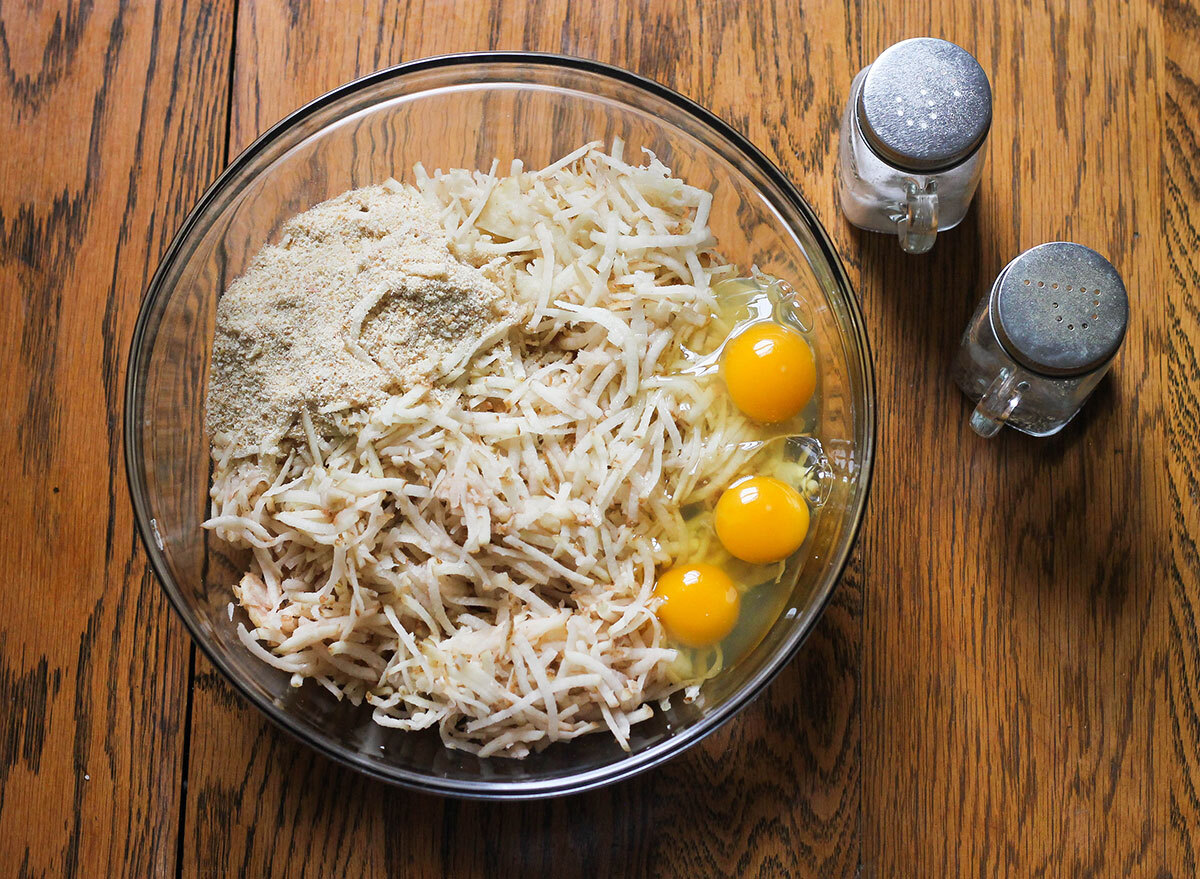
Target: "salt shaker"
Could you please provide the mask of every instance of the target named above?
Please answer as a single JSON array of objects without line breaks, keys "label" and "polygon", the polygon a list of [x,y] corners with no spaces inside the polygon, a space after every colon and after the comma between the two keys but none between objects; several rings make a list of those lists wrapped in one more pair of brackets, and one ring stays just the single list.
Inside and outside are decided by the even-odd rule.
[{"label": "salt shaker", "polygon": [[983,437],[993,437],[1005,423],[1035,437],[1058,433],[1074,416],[1108,370],[1125,336],[1128,319],[1127,292],[1120,276],[1108,260],[1090,248],[1075,243],[1053,242],[1030,248],[1007,265],[977,309],[964,334],[954,370],[955,382],[978,404],[970,418],[970,426]]},{"label": "salt shaker", "polygon": [[931,248],[938,231],[952,228],[963,220],[979,181],[992,114],[991,90],[986,74],[972,55],[954,43],[932,38],[915,38],[892,45],[855,77],[841,125],[838,174],[841,205],[849,221],[862,229],[898,234],[903,250],[920,254]]}]

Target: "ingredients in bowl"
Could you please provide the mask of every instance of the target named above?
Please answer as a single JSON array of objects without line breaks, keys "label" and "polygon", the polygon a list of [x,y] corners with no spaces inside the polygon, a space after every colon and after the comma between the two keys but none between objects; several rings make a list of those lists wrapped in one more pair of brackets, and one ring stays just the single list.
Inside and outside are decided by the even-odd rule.
[{"label": "ingredients in bowl", "polygon": [[799,332],[772,321],[762,321],[751,324],[727,342],[722,360],[725,383],[734,402],[743,413],[756,421],[774,423],[793,418],[801,412],[811,399],[816,387],[816,368],[812,351]]},{"label": "ingredients in bowl", "polygon": [[540,171],[416,173],[416,187],[390,182],[345,193],[294,218],[228,290],[219,305],[208,407],[214,462],[210,530],[249,553],[234,595],[251,623],[238,631],[247,648],[301,685],[309,678],[339,697],[370,704],[376,723],[405,730],[436,728],[447,746],[517,758],[551,743],[606,729],[626,748],[631,728],[676,694],[697,700],[703,680],[721,671],[725,644],[753,645],[775,618],[786,592],[753,617],[737,612],[743,594],[785,584],[782,544],[773,542],[769,567],[746,566],[712,540],[714,511],[723,490],[745,475],[770,477],[805,493],[813,487],[813,442],[797,442],[799,413],[813,393],[815,371],[799,406],[767,427],[735,402],[714,365],[728,339],[764,330],[764,305],[787,307],[779,282],[738,278],[717,252],[707,224],[713,196],[674,177],[656,157],[631,165],[618,141],[610,154],[590,143]]},{"label": "ingredients in bowl", "polygon": [[740,595],[731,578],[717,566],[705,562],[675,567],[661,575],[656,585],[655,594],[660,600],[658,615],[672,639],[683,645],[697,648],[708,647],[721,641],[732,631],[738,620],[740,605]]},{"label": "ingredients in bowl", "polygon": [[780,480],[772,477],[757,476],[745,478],[734,483],[722,494],[715,507],[714,526],[721,543],[731,555],[746,562],[761,564],[777,562],[787,558],[801,546],[807,534],[809,522],[808,506],[798,490]]},{"label": "ingredients in bowl", "polygon": [[338,434],[340,413],[361,412],[389,401],[396,389],[453,381],[476,353],[496,342],[514,322],[514,303],[486,273],[455,256],[434,212],[412,190],[391,182],[342,194],[294,218],[285,225],[279,243],[264,248],[221,298],[213,355],[214,378],[208,397],[208,424],[219,445],[238,456],[253,452],[279,454],[282,440],[305,441],[303,413],[320,434]]}]

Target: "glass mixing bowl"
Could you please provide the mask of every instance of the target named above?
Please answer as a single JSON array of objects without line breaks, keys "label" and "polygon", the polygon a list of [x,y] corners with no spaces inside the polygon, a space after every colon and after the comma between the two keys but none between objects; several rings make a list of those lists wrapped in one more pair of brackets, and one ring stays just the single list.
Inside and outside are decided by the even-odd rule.
[{"label": "glass mixing bowl", "polygon": [[[332,758],[380,779],[428,792],[482,798],[528,798],[586,790],[638,773],[684,751],[746,706],[793,656],[815,624],[851,553],[866,500],[874,448],[874,384],[863,320],[844,269],[812,209],[767,158],[728,125],[686,98],[626,71],[579,59],[523,53],[484,53],[424,59],[372,74],[324,95],[277,124],[241,154],[206,192],[175,237],[148,289],[133,336],[127,376],[125,422],[126,463],[135,515],[152,564],[165,591],[199,646],[236,689],[276,724]],[[514,157],[537,169],[587,141],[624,138],[628,158],[650,148],[678,176],[715,194],[710,223],[726,258],[789,281],[812,322],[822,389],[814,432],[828,455],[827,493],[785,608],[761,641],[730,668],[706,685],[703,708],[676,698],[674,707],[633,728],[630,754],[603,733],[557,744],[524,760],[479,758],[443,747],[435,731],[409,733],[381,728],[371,720],[369,708],[340,703],[314,683],[293,689],[287,676],[254,658],[235,636],[241,610],[229,618],[230,586],[240,575],[223,547],[203,530],[210,472],[204,405],[217,298],[289,217],[345,190],[388,179],[412,180],[412,166],[488,168],[495,157],[505,169]]]}]

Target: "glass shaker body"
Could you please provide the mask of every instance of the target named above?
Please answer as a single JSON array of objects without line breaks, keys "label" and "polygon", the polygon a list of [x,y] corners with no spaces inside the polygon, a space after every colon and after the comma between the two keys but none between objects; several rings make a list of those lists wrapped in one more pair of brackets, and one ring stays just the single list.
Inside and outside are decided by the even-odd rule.
[{"label": "glass shaker body", "polygon": [[992,436],[1005,424],[1033,436],[1050,436],[1062,430],[1077,413],[1111,366],[1111,361],[1100,368],[1082,376],[1064,377],[1045,376],[1027,369],[1015,361],[1005,350],[993,330],[988,301],[985,297],[964,333],[953,376],[962,391],[979,405],[971,417],[971,427],[983,436]]},{"label": "glass shaker body", "polygon": [[931,247],[939,231],[952,228],[962,222],[980,180],[991,118],[991,90],[985,72],[968,52],[952,43],[932,38],[916,38],[893,45],[855,76],[841,121],[838,163],[839,199],[849,222],[866,230],[897,234],[905,251],[922,253]]},{"label": "glass shaker body", "polygon": [[950,168],[934,173],[920,173],[896,167],[883,160],[868,144],[860,126],[856,109],[857,97],[869,68],[864,68],[853,80],[850,98],[842,118],[837,173],[840,203],[847,218],[853,225],[866,230],[900,235],[903,245],[906,238],[914,239],[913,245],[926,245],[918,249],[904,248],[912,252],[923,252],[931,247],[937,232],[952,229],[964,219],[979,183],[986,151],[986,142],[982,143],[966,160]]},{"label": "glass shaker body", "polygon": [[1128,314],[1126,291],[1116,271],[1101,255],[1080,245],[1058,242],[1031,248],[1007,266],[977,308],[964,333],[952,377],[966,395],[977,403],[969,424],[980,436],[991,437],[1005,424],[1035,437],[1057,434],[1071,421],[1108,371],[1124,336]]}]

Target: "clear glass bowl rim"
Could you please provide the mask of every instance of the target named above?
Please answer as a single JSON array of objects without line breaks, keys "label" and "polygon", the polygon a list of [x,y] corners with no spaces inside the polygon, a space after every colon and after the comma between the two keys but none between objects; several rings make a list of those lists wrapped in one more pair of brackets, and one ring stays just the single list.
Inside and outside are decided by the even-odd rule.
[{"label": "clear glass bowl rim", "polygon": [[[679,755],[724,724],[755,699],[794,657],[822,615],[856,545],[871,486],[876,438],[875,374],[865,324],[853,287],[828,235],[812,208],[791,182],[756,146],[722,119],[689,98],[649,78],[603,62],[559,54],[516,51],[493,51],[446,54],[406,62],[368,74],[323,94],[280,120],[240,153],[205,191],[179,228],[165,252],[143,298],[131,340],[126,373],[123,426],[126,472],[137,529],[158,582],[197,646],[237,692],[279,728],[338,763],[385,782],[420,792],[474,799],[505,800],[534,799],[586,791],[632,777]],[[763,668],[711,712],[664,741],[619,761],[576,774],[547,780],[507,782],[446,779],[367,762],[352,751],[321,741],[293,722],[287,712],[248,688],[207,642],[170,572],[163,551],[158,546],[141,471],[142,441],[133,413],[137,411],[148,327],[158,298],[169,293],[164,282],[168,267],[178,258],[205,210],[253,158],[297,124],[327,106],[387,80],[438,69],[475,66],[528,65],[571,70],[600,76],[674,104],[731,144],[775,186],[807,224],[841,296],[853,332],[866,410],[854,416],[863,418],[865,442],[861,452],[860,501],[852,510],[847,539],[830,564],[831,575],[808,615],[800,621]]]}]

